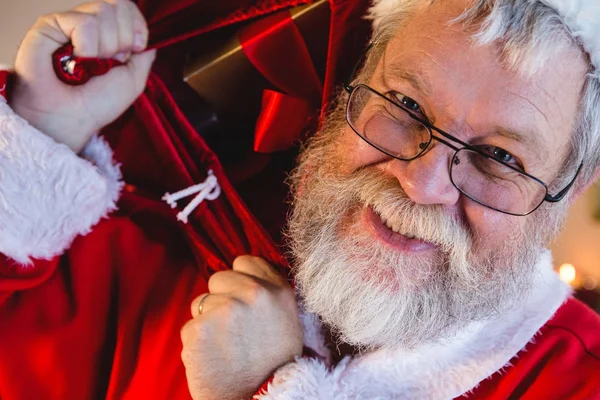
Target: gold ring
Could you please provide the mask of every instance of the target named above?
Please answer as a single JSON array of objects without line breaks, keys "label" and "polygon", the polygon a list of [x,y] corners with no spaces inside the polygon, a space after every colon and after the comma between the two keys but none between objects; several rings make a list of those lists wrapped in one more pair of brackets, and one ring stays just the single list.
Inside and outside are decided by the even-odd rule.
[{"label": "gold ring", "polygon": [[202,315],[204,306],[204,304],[206,300],[210,295],[210,293],[207,293],[200,301],[198,307],[198,315]]}]

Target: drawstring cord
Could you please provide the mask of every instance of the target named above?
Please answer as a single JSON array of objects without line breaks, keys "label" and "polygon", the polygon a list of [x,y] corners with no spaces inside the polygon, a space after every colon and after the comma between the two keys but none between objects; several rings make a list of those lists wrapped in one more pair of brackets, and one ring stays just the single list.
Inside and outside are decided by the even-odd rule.
[{"label": "drawstring cord", "polygon": [[206,200],[212,201],[217,199],[221,193],[221,189],[217,179],[214,175],[213,171],[209,169],[207,179],[202,183],[192,186],[188,188],[172,194],[167,193],[161,198],[173,208],[177,208],[177,201],[192,195],[198,193],[196,197],[185,207],[185,209],[177,214],[177,219],[187,225],[191,213]]}]

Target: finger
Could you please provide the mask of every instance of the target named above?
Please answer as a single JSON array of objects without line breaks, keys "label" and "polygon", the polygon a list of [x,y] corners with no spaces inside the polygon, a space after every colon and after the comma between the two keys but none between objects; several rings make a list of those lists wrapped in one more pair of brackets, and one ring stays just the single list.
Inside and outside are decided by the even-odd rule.
[{"label": "finger", "polygon": [[233,263],[233,270],[242,273],[255,277],[279,286],[288,286],[287,280],[279,272],[275,270],[273,266],[261,258],[252,256],[242,256],[235,259]]},{"label": "finger", "polygon": [[95,16],[100,13],[102,6],[103,1],[90,1],[92,2],[83,3],[74,8],[73,11],[90,14]]},{"label": "finger", "polygon": [[131,13],[130,8],[127,4],[130,0],[107,0],[115,9],[118,31],[118,49],[119,53],[127,53],[133,50],[134,33],[133,20]]},{"label": "finger", "polygon": [[76,11],[94,16],[95,16],[98,21],[98,26],[99,48],[98,57],[103,58],[110,58],[119,52],[119,28],[117,18],[116,6],[106,1],[94,1],[96,2],[85,3],[75,8]]},{"label": "finger", "polygon": [[50,39],[50,45],[53,48],[48,50],[53,51],[57,48],[71,41],[74,47],[74,55],[82,57],[97,57],[98,51],[98,22],[95,16],[84,13],[74,11],[60,14],[52,14],[40,17],[31,31],[31,35],[41,35],[46,38]]},{"label": "finger", "polygon": [[[199,296],[193,300],[190,307],[191,307],[191,312],[192,318],[194,318],[198,317],[201,313],[202,312],[203,313],[208,309],[207,305],[208,297],[212,295],[209,293],[204,293]],[[202,304],[202,310],[199,309]]]},{"label": "finger", "polygon": [[[207,316],[215,312],[219,312],[219,310],[230,310],[231,308],[239,306],[242,302],[237,299],[227,295],[206,293],[199,296],[192,301],[190,308],[194,319],[196,319]],[[202,312],[200,315],[199,309],[202,301]]]},{"label": "finger", "polygon": [[99,52],[98,57],[103,58],[111,58],[119,52],[119,48],[118,25],[116,11],[114,6],[105,2],[101,2],[100,12],[98,13],[97,18],[99,22]]},{"label": "finger", "polygon": [[134,79],[135,89],[135,93],[139,96],[144,90],[146,86],[151,68],[156,57],[156,50],[150,50],[142,53],[134,54],[126,66],[130,71]]},{"label": "finger", "polygon": [[228,271],[221,271],[216,273],[211,276],[208,282],[208,286],[210,293],[217,294],[228,295],[233,297],[240,298],[240,293],[254,289],[260,285],[264,285],[263,281],[260,281],[254,277],[235,271],[230,270]]},{"label": "finger", "polygon": [[198,333],[203,327],[201,322],[197,319],[189,319],[180,330],[180,337],[184,347],[195,341],[198,335]]},{"label": "finger", "polygon": [[[149,33],[146,20],[136,4],[128,0],[107,0],[105,2],[127,8],[130,19],[130,26],[132,26],[133,34],[133,43],[132,50],[135,52],[141,52],[145,50],[147,46]],[[92,15],[97,15],[101,13],[102,9],[102,2],[95,1],[78,6],[75,10],[84,13],[88,13]],[[118,10],[116,12],[124,12]],[[118,15],[117,18],[121,18]]]},{"label": "finger", "polygon": [[146,19],[136,4],[128,0],[126,4],[129,8],[130,14],[132,19],[134,36],[134,41],[133,50],[136,52],[141,52],[145,50],[148,44],[149,31]]}]

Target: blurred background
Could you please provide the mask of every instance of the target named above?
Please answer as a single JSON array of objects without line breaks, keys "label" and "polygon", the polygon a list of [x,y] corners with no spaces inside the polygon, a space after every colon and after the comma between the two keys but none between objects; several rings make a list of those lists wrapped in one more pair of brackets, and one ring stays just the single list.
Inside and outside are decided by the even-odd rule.
[{"label": "blurred background", "polygon": [[[555,266],[561,277],[578,290],[576,295],[600,312],[600,259],[600,184],[597,184],[574,204],[569,219],[563,232],[553,246]],[[11,66],[19,44],[26,31],[35,21],[38,16],[47,13],[69,9],[82,2],[78,0],[0,0],[1,11],[0,16],[0,65]]]}]

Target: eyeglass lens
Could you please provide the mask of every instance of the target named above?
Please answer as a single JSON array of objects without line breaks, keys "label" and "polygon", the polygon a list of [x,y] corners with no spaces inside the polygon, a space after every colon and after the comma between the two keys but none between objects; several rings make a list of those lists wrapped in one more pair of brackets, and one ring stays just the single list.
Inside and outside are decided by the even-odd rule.
[{"label": "eyeglass lens", "polygon": [[[469,149],[461,149],[454,155],[450,167],[450,174],[453,184],[464,194],[480,204],[502,212],[518,215],[525,215],[533,211],[543,202],[547,192],[546,187],[536,180],[489,157]],[[359,85],[353,90],[348,103],[347,118],[350,125],[356,133],[371,145],[390,156],[408,161],[420,156],[428,147],[432,139],[431,129],[411,116],[410,113],[367,86]]]}]

